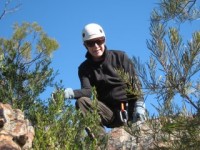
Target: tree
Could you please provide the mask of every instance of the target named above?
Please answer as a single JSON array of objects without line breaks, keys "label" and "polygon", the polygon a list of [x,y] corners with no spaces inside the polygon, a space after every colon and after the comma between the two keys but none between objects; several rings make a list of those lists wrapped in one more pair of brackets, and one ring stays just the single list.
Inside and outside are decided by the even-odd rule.
[{"label": "tree", "polygon": [[54,77],[53,73],[53,69],[49,67],[51,61],[50,54],[59,47],[55,40],[48,37],[42,30],[42,28],[35,23],[31,24],[27,23],[24,23],[20,26],[17,24],[14,25],[14,31],[13,35],[10,39],[0,38],[0,77],[1,81],[0,86],[0,98],[2,102],[10,103],[14,107],[18,108],[28,113],[29,107],[34,104],[37,100],[39,95],[45,90],[46,86],[50,85]]},{"label": "tree", "polygon": [[[6,0],[4,6],[3,10],[1,11],[0,12],[0,20],[5,16],[10,13],[12,13],[16,11],[20,8],[21,4],[22,3],[15,2],[17,3],[12,2],[12,0]],[[14,6],[11,6],[11,4],[14,4]]]},{"label": "tree", "polygon": [[[158,8],[154,9],[151,15],[150,33],[153,38],[147,41],[147,46],[151,53],[150,58],[146,65],[141,63],[140,60],[134,57],[133,60],[139,76],[140,76],[143,83],[145,94],[154,94],[160,106],[155,108],[158,110],[158,117],[160,122],[160,126],[156,126],[155,122],[150,122],[151,127],[155,132],[159,131],[160,136],[159,140],[163,142],[168,141],[168,149],[191,149],[192,146],[196,150],[199,146],[200,132],[199,127],[200,119],[200,81],[199,83],[200,63],[199,59],[200,53],[200,31],[197,31],[192,34],[192,39],[189,39],[185,44],[183,38],[181,35],[181,25],[188,22],[192,23],[193,22],[200,17],[200,13],[196,6],[197,2],[196,0],[161,0],[158,4]],[[161,148],[158,144],[158,149]]]}]

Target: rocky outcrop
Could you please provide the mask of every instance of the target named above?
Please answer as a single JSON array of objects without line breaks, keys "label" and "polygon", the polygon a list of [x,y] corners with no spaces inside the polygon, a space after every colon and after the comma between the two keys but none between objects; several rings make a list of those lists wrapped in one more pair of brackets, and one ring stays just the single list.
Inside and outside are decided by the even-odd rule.
[{"label": "rocky outcrop", "polygon": [[[160,119],[152,120],[154,126],[150,126],[147,122],[143,122],[139,121],[130,125],[126,125],[120,128],[115,128],[110,131],[106,137],[105,143],[99,147],[102,150],[102,148],[108,150],[146,150],[165,149],[169,149],[170,141],[174,141],[176,137],[173,137],[171,134],[168,138],[166,134],[162,134],[161,130],[161,126]],[[18,109],[12,109],[10,105],[6,104],[0,103],[0,150],[28,150],[32,149],[32,145],[34,137],[34,128],[32,127],[27,119],[26,120],[22,111]],[[164,137],[169,140],[161,140]],[[108,136],[108,141],[106,140]]]},{"label": "rocky outcrop", "polygon": [[3,150],[27,150],[32,148],[32,144],[34,136],[34,129],[30,124],[28,120],[24,118],[24,115],[22,111],[18,109],[12,109],[12,107],[8,104],[6,104],[0,103],[0,149]]},{"label": "rocky outcrop", "polygon": [[[139,121],[137,123],[133,124],[135,126],[129,127],[115,128],[110,131],[108,135],[109,135],[109,137],[107,147],[108,150],[148,150],[153,149],[154,142],[153,139],[150,128],[148,127],[146,123],[143,123]],[[139,131],[140,133],[136,132]]]}]

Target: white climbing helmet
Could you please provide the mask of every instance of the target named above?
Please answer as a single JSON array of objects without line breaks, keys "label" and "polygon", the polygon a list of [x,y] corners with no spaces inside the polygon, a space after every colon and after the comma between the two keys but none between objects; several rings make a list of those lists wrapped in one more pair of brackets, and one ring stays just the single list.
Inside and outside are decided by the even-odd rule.
[{"label": "white climbing helmet", "polygon": [[87,40],[88,40],[100,37],[105,37],[105,34],[103,28],[99,25],[95,23],[92,23],[88,24],[83,28],[82,33],[82,38],[83,42]]}]

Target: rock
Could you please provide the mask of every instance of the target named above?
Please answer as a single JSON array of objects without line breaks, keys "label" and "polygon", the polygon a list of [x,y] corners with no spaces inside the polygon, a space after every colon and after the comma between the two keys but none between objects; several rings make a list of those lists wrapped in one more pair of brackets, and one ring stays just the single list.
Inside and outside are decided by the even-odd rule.
[{"label": "rock", "polygon": [[[126,127],[116,128],[112,129],[108,134],[109,137],[107,147],[108,150],[148,150],[152,148],[153,148],[153,139],[150,128],[149,128],[145,122],[143,123],[139,121],[138,122],[134,124],[130,127]],[[138,130],[141,133],[137,133]]]},{"label": "rock", "polygon": [[34,137],[34,129],[30,124],[28,120],[24,118],[24,115],[22,111],[18,109],[12,109],[11,105],[7,104],[0,103],[0,149],[3,150],[23,150],[30,149],[32,148],[32,144]]}]

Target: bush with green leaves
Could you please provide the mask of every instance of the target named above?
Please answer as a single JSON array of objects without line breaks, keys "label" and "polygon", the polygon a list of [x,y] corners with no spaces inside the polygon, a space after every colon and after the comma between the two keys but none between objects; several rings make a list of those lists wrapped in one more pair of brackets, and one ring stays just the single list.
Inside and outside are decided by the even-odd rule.
[{"label": "bush with green leaves", "polygon": [[58,48],[58,43],[53,39],[48,37],[47,34],[42,31],[42,28],[35,23],[29,24],[31,23],[23,23],[21,26],[17,24],[14,25],[14,31],[13,35],[10,39],[0,38],[0,97],[1,101],[7,103],[11,104],[14,108],[18,108],[27,113],[30,106],[39,101],[38,96],[44,91],[47,86],[51,85],[52,82],[55,76],[53,72],[53,69],[49,67],[51,60],[50,54]]},{"label": "bush with green leaves", "polygon": [[[151,53],[149,61],[145,64],[141,63],[139,59],[133,58],[136,70],[142,81],[144,89],[143,90],[146,95],[151,95],[155,96],[156,101],[152,102],[157,110],[157,115],[150,118],[148,123],[154,133],[154,137],[160,137],[155,139],[157,148],[162,149],[159,145],[160,142],[167,143],[167,149],[195,149],[199,148],[200,130],[199,131],[200,113],[200,87],[199,81],[200,65],[200,31],[194,31],[192,34],[192,38],[185,42],[184,37],[180,34],[183,32],[187,32],[187,30],[181,31],[181,25],[188,23],[196,23],[195,21],[200,18],[200,13],[198,4],[196,0],[189,1],[189,0],[162,0],[158,3],[158,7],[153,10],[151,16],[150,33],[152,38],[147,41],[147,46]],[[156,107],[155,103],[159,104]]]},{"label": "bush with green leaves", "polygon": [[70,150],[72,149],[77,150],[81,149],[86,150],[95,150],[99,146],[103,144],[97,139],[93,140],[86,134],[85,130],[86,126],[91,128],[94,135],[99,132],[98,128],[99,116],[97,111],[96,102],[97,102],[95,96],[93,100],[93,109],[92,113],[88,113],[87,116],[83,117],[82,113],[73,106],[69,100],[64,100],[64,90],[57,90],[56,95],[54,99],[49,99],[48,106],[37,112],[35,116],[37,121],[35,128],[36,133],[33,148],[36,149],[44,149],[47,147],[50,149],[57,149]]}]

